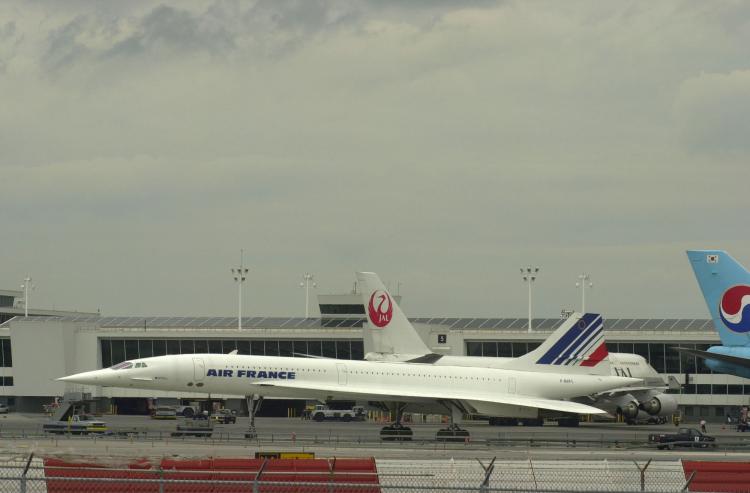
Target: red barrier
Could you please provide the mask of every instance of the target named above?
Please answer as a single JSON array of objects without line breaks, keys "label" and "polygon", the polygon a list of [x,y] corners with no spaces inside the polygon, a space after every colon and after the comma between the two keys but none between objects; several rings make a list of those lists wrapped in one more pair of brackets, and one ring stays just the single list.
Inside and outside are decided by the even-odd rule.
[{"label": "red barrier", "polygon": [[258,470],[264,460],[256,459],[228,458],[217,458],[212,460],[213,479],[227,481],[242,481],[245,483],[232,485],[222,484],[214,484],[213,493],[247,493],[248,489],[248,482],[254,480]]},{"label": "red barrier", "polygon": [[[212,469],[212,462],[210,459],[196,460],[186,460],[164,459],[160,463],[163,474],[163,478],[169,480],[204,481],[209,481],[213,480]],[[164,489],[165,493],[199,493],[205,491],[214,491],[211,489],[207,490],[205,484],[180,484],[166,483]]]},{"label": "red barrier", "polygon": [[724,462],[702,461],[682,461],[686,479],[696,472],[689,486],[689,491],[698,492],[744,493],[750,493],[750,462]]},{"label": "red barrier", "polygon": [[[96,479],[129,479],[133,477],[131,471],[111,470],[100,464],[92,463],[70,463],[55,459],[45,459],[44,463],[47,480],[47,491],[51,493],[75,493],[93,491],[108,493],[158,491],[158,484],[156,490],[140,488],[150,486],[146,484],[129,484],[125,482],[109,481],[96,481]],[[86,480],[79,481],[73,480],[57,480],[49,478],[85,478]]]},{"label": "red barrier", "polygon": [[[270,483],[287,482],[321,483],[320,486],[276,486],[269,484],[261,486],[260,491],[266,493],[282,491],[292,493],[327,493],[329,482],[368,485],[372,487],[352,487],[351,492],[380,493],[375,459],[269,459],[218,459],[186,460],[164,459],[156,466],[145,460],[138,460],[121,469],[113,469],[97,463],[76,463],[53,459],[44,459],[45,472],[47,479],[47,490],[51,493],[70,493],[93,492],[116,493],[155,493],[159,491],[158,483],[133,483],[113,481],[96,481],[96,479],[141,479],[196,480],[213,482],[212,484],[166,483],[163,491],[171,493],[235,493],[246,492],[248,483],[254,479],[265,462],[265,467],[259,481]],[[243,484],[218,484],[217,481],[243,481]],[[85,478],[89,481],[63,480],[54,478]],[[337,493],[347,493],[350,489],[336,488]]]}]

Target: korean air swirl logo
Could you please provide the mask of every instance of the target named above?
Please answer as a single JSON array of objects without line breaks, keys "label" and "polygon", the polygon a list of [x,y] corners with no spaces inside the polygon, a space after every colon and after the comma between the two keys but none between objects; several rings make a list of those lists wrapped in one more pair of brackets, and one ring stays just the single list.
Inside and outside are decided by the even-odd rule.
[{"label": "korean air swirl logo", "polygon": [[393,313],[393,305],[392,300],[388,293],[382,290],[378,290],[373,292],[369,300],[368,309],[369,318],[371,323],[380,328],[385,327],[391,321]]},{"label": "korean air swirl logo", "polygon": [[737,285],[726,290],[722,296],[720,304],[720,316],[725,325],[731,330],[735,332],[742,333],[750,332],[750,286],[744,285]]}]

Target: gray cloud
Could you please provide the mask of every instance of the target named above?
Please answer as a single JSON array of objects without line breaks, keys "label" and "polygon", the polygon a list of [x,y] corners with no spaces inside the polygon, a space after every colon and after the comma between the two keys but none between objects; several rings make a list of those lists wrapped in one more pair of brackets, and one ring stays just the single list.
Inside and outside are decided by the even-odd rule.
[{"label": "gray cloud", "polygon": [[84,16],[78,16],[61,27],[53,30],[49,33],[47,41],[47,51],[41,56],[40,63],[49,71],[55,71],[68,66],[91,54],[91,50],[80,41],[79,37],[84,34],[87,29],[87,25],[88,19]]},{"label": "gray cloud", "polygon": [[[161,5],[140,19],[134,32],[105,52],[102,56],[136,55],[151,51],[162,52],[166,51],[171,55],[185,53],[206,52],[213,55],[223,54],[235,48],[234,35],[221,24],[222,19],[212,19],[210,15],[195,15],[187,10]],[[215,20],[219,22],[210,22]]]},{"label": "gray cloud", "polygon": [[164,4],[130,15],[115,15],[111,12],[88,9],[49,34],[46,52],[42,59],[44,66],[54,72],[96,55],[98,59],[107,60],[113,57],[156,57],[160,60],[175,56],[204,53],[219,59],[239,51],[256,56],[277,57],[298,49],[316,36],[350,26],[363,26],[376,13],[385,19],[406,20],[411,23],[432,26],[442,16],[459,8],[492,6],[497,2],[481,0],[457,3],[449,1],[418,3],[306,0],[257,0],[253,2],[219,1],[196,7],[178,3],[174,6]]},{"label": "gray cloud", "polygon": [[516,315],[524,313],[525,293],[516,273],[520,264],[539,263],[543,269],[536,298],[539,313],[552,316],[576,304],[575,275],[586,269],[597,281],[591,305],[609,315],[706,316],[681,250],[691,247],[726,247],[741,259],[750,246],[744,223],[747,150],[747,13],[733,5],[673,1],[651,4],[527,2],[161,2],[44,3],[0,4],[5,40],[0,43],[5,70],[0,76],[0,166],[6,186],[0,200],[0,228],[4,233],[0,279],[11,287],[29,271],[39,281],[38,301],[44,305],[88,309],[101,306],[106,314],[225,314],[234,312],[233,286],[226,270],[243,246],[253,272],[248,288],[250,313],[295,315],[303,311],[295,281],[303,271],[314,271],[324,292],[348,290],[354,269],[379,270],[384,279],[403,281],[408,311],[414,314]]}]

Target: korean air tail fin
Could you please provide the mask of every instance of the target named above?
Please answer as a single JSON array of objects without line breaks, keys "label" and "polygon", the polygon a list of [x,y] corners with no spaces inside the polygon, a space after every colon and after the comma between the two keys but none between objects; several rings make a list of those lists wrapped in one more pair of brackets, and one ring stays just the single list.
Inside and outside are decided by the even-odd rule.
[{"label": "korean air tail fin", "polygon": [[511,359],[497,366],[507,369],[556,373],[561,374],[584,374],[611,375],[610,363],[603,330],[603,320],[600,314],[587,313],[583,314],[574,313],[539,346],[539,347],[523,356]]},{"label": "korean air tail fin", "polygon": [[369,327],[365,328],[366,342],[371,343],[375,351],[381,353],[394,353],[416,355],[425,355],[431,352],[383,284],[377,274],[370,272],[358,272],[356,275],[360,289]]},{"label": "korean air tail fin", "polygon": [[707,305],[713,321],[715,329],[718,333],[723,345],[728,346],[750,346],[750,274],[741,264],[725,251],[719,250],[689,250],[687,253],[690,263]]}]

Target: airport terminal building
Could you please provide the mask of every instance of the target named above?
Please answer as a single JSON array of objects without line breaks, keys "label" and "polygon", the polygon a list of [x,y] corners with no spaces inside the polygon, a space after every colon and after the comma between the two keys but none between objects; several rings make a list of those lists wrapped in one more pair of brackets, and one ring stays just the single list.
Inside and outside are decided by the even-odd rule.
[{"label": "airport terminal building", "polygon": [[[108,367],[124,360],[168,354],[197,353],[227,353],[236,349],[241,354],[292,356],[304,354],[342,359],[362,359],[369,350],[362,330],[366,320],[359,295],[318,295],[321,318],[246,317],[239,331],[236,317],[104,317],[98,315],[61,312],[14,316],[0,325],[0,400],[18,411],[41,412],[42,406],[67,391],[88,391],[103,409],[115,408],[121,413],[146,413],[156,400],[161,403],[206,398],[204,394],[159,392],[99,387],[84,388],[55,381],[57,377],[83,371]],[[670,347],[677,346],[703,349],[720,343],[709,319],[605,319],[608,349],[612,352],[641,354],[660,374],[673,376],[683,385],[681,390],[673,390],[685,419],[723,420],[727,413],[734,415],[739,407],[750,403],[750,380],[723,374],[714,374],[693,356],[679,354]],[[527,331],[527,320],[515,318],[440,318],[411,319],[427,344],[435,353],[480,356],[519,356],[535,348],[563,321],[559,318],[533,320],[533,332]],[[268,407],[266,412],[286,416],[288,407],[300,404],[279,403]],[[243,399],[227,399],[227,407],[242,408],[245,404]]]}]

